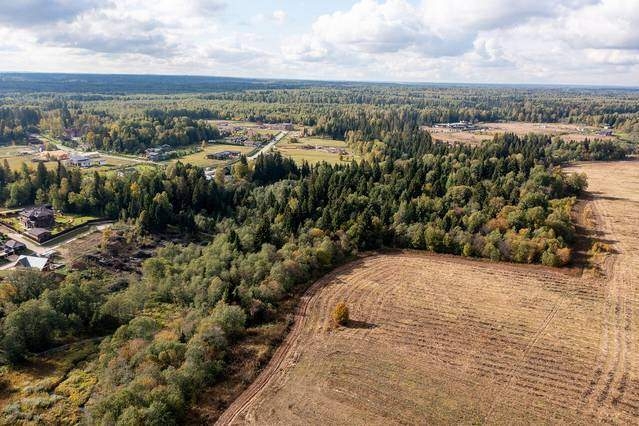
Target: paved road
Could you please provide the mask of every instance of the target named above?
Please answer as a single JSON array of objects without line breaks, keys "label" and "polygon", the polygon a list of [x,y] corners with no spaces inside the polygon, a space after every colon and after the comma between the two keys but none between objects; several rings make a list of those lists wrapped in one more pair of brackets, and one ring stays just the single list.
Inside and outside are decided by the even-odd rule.
[{"label": "paved road", "polygon": [[264,154],[271,150],[281,139],[285,137],[288,133],[287,131],[282,131],[277,135],[265,146],[259,151],[255,154],[246,158],[248,158],[248,160],[255,160],[259,155]]}]

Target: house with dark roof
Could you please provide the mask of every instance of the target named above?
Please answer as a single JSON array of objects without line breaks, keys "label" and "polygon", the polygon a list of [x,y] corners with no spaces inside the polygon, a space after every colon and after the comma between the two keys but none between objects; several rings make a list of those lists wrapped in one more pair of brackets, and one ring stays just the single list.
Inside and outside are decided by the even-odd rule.
[{"label": "house with dark roof", "polygon": [[10,239],[5,242],[5,243],[3,247],[5,252],[5,253],[10,254],[18,253],[26,249],[26,245],[22,242]]},{"label": "house with dark roof", "polygon": [[20,214],[21,221],[25,228],[29,229],[34,228],[50,228],[54,226],[55,220],[54,211],[50,205],[44,205],[25,209]]},{"label": "house with dark roof", "polygon": [[51,239],[51,231],[47,229],[41,228],[31,228],[26,231],[27,235],[40,243],[44,242],[50,239]]}]

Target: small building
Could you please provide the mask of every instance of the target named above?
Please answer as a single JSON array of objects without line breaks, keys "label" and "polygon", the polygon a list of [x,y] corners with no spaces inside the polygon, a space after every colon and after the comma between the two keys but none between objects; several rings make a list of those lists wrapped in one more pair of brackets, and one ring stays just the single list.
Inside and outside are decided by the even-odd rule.
[{"label": "small building", "polygon": [[167,160],[169,153],[167,152],[171,147],[166,144],[156,148],[149,148],[145,150],[145,155],[149,160],[154,161],[158,161]]},{"label": "small building", "polygon": [[39,135],[35,133],[30,133],[27,140],[29,145],[33,144],[37,145],[42,144],[42,142]]},{"label": "small building", "polygon": [[85,155],[79,155],[75,154],[77,155],[72,155],[69,157],[68,164],[72,166],[75,166],[85,168],[91,167],[92,163],[92,162],[91,158]]},{"label": "small building", "polygon": [[40,243],[44,242],[50,239],[51,239],[51,231],[47,229],[43,228],[31,228],[26,231],[27,235],[29,236]]},{"label": "small building", "polygon": [[14,266],[17,268],[33,268],[42,271],[50,269],[50,259],[47,257],[21,255],[17,260]]},{"label": "small building", "polygon": [[599,137],[600,136],[609,137],[613,136],[613,130],[611,129],[604,129],[598,132]]},{"label": "small building", "polygon": [[22,242],[10,239],[5,242],[3,248],[6,254],[16,254],[21,252],[26,249],[26,245]]},{"label": "small building", "polygon": [[25,209],[20,214],[20,219],[24,227],[28,229],[35,228],[50,228],[54,226],[55,222],[55,217],[53,209],[49,204]]}]

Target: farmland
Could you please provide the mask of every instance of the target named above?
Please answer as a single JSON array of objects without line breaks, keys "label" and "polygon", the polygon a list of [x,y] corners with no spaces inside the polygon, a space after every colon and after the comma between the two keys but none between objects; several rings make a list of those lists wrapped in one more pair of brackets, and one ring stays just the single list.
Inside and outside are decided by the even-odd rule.
[{"label": "farmland", "polygon": [[[636,357],[637,337],[637,300],[633,294],[639,259],[637,254],[639,217],[636,206],[639,201],[639,161],[616,163],[582,163],[570,169],[587,173],[590,179],[589,215],[596,227],[591,236],[594,242],[609,245],[611,253],[601,257],[601,272],[596,274],[588,267],[579,278],[557,269],[474,261],[451,257],[410,252],[366,257],[340,268],[315,283],[301,301],[297,319],[289,335],[258,379],[220,419],[220,423],[293,424],[346,423],[357,419],[356,424],[421,423],[511,423],[514,417],[522,423],[582,423],[586,421],[630,423],[639,415],[639,361]],[[334,329],[328,314],[339,301],[346,301],[351,311],[350,322],[346,327]]]},{"label": "farmland", "polygon": [[354,157],[352,151],[344,141],[322,138],[310,137],[300,138],[297,143],[290,143],[291,138],[286,138],[277,144],[277,148],[284,156],[289,157],[299,163],[306,161],[312,164],[324,161],[334,164],[350,162]]},{"label": "farmland", "polygon": [[521,136],[531,133],[540,134],[551,136],[559,136],[567,140],[580,142],[586,139],[592,139],[596,138],[604,140],[610,140],[615,139],[615,136],[602,136],[597,133],[602,129],[592,126],[588,126],[575,124],[559,123],[539,123],[517,122],[492,122],[490,123],[480,123],[477,130],[467,131],[452,129],[448,129],[425,126],[424,129],[431,133],[434,139],[450,143],[459,142],[473,144],[478,144],[485,140],[493,138],[495,134],[512,133]]}]

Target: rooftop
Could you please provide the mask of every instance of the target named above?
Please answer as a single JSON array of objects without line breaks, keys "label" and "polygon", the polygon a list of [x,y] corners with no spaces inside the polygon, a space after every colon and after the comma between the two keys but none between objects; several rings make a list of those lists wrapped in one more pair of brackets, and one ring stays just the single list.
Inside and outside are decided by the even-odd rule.
[{"label": "rooftop", "polygon": [[49,216],[54,216],[54,211],[50,205],[43,205],[24,209],[20,214],[21,216],[33,218]]},{"label": "rooftop", "polygon": [[20,266],[42,270],[48,265],[49,259],[44,257],[21,255],[17,260],[15,266]]}]

